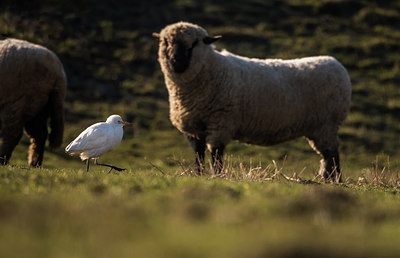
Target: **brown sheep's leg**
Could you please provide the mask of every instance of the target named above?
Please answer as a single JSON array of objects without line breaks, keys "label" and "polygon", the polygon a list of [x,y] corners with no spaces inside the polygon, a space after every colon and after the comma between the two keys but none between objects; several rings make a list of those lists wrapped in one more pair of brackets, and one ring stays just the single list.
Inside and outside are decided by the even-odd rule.
[{"label": "brown sheep's leg", "polygon": [[46,139],[48,134],[47,127],[47,118],[45,115],[41,114],[34,119],[29,122],[25,125],[25,129],[30,138],[31,143],[29,147],[29,151],[28,162],[30,166],[35,167],[41,166],[42,164],[44,153]]},{"label": "brown sheep's leg", "polygon": [[11,127],[7,126],[3,126],[2,130],[3,138],[3,142],[1,146],[0,147],[0,164],[2,165],[6,165],[11,157],[12,153],[22,136],[23,131],[22,126],[15,126]]},{"label": "brown sheep's leg", "polygon": [[204,166],[205,150],[206,146],[205,142],[205,138],[201,138],[197,139],[197,138],[186,135],[184,135],[186,140],[187,140],[191,147],[194,149],[196,158],[195,160],[198,174],[203,174],[204,172]]},{"label": "brown sheep's leg", "polygon": [[225,145],[219,145],[217,146],[212,146],[211,150],[212,164],[214,174],[221,174],[221,173],[223,166],[223,157]]},{"label": "brown sheep's leg", "polygon": [[339,155],[338,148],[339,143],[337,135],[331,137],[327,137],[322,140],[319,138],[315,139],[311,138],[308,138],[309,143],[312,148],[319,154],[324,158],[320,162],[320,167],[319,174],[328,182],[341,182],[341,175]]}]

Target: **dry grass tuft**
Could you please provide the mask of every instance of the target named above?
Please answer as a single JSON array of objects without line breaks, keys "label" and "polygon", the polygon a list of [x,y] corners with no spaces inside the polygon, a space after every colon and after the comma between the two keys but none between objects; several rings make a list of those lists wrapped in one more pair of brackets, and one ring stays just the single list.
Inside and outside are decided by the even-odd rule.
[{"label": "dry grass tuft", "polygon": [[377,155],[375,160],[369,169],[365,169],[362,174],[357,181],[357,185],[365,185],[376,186],[386,188],[390,188],[399,189],[400,187],[399,169],[392,170],[390,162],[390,158],[388,155],[383,163],[382,163]]},{"label": "dry grass tuft", "polygon": [[[252,159],[250,162],[238,161],[234,160],[233,156],[228,156],[224,158],[224,167],[222,173],[217,175],[213,174],[210,160],[207,161],[210,165],[209,169],[205,171],[203,175],[199,175],[194,167],[194,165],[183,160],[173,160],[181,167],[181,171],[176,174],[176,176],[208,176],[212,179],[215,178],[219,178],[236,181],[251,181],[255,182],[274,181],[280,181],[282,180],[295,182],[303,184],[320,184],[324,180],[316,173],[312,179],[306,179],[302,177],[302,175],[306,168],[303,168],[299,173],[295,172],[290,176],[288,174],[284,169],[286,158],[283,161],[281,166],[274,160],[272,160],[272,164],[268,164],[265,166],[260,162],[253,164]],[[161,170],[158,167],[157,170]]]},{"label": "dry grass tuft", "polygon": [[[198,174],[193,163],[183,160],[173,160],[180,166],[181,170],[174,173],[163,172],[164,175],[178,176],[207,176],[211,179],[218,178],[234,181],[250,181],[254,182],[277,181],[277,182],[284,181],[294,182],[302,184],[321,184],[325,181],[318,175],[317,171],[309,178],[305,175],[303,175],[306,168],[302,168],[299,172],[285,170],[286,157],[280,166],[274,159],[270,164],[265,165],[260,162],[256,163],[251,162],[245,162],[241,160],[236,160],[231,156],[224,157],[224,167],[222,173],[217,175],[213,174],[211,165],[208,170],[205,171],[203,175]],[[356,180],[351,178],[344,178],[342,183],[331,183],[344,186],[359,186],[378,187],[396,190],[400,189],[400,184],[399,169],[392,169],[390,163],[390,159],[388,156],[383,163],[377,155],[375,162],[372,162],[371,168],[363,170],[360,177]],[[153,165],[157,170],[161,171],[161,169]],[[211,164],[209,160],[207,162]]]}]

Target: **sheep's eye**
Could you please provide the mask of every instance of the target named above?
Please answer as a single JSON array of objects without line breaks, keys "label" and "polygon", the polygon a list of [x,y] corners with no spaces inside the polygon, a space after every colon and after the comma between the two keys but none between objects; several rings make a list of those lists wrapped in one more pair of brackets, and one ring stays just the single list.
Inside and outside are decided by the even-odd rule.
[{"label": "sheep's eye", "polygon": [[198,40],[197,40],[194,42],[193,43],[190,49],[192,50],[198,43]]}]

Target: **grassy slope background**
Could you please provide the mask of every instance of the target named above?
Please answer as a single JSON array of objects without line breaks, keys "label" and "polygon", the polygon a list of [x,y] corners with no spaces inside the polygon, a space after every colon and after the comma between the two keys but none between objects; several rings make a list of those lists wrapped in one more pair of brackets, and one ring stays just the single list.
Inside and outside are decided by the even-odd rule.
[{"label": "grassy slope background", "polygon": [[[104,168],[96,168],[88,175],[83,173],[84,165],[78,158],[67,157],[61,150],[45,153],[44,169],[25,169],[28,138],[24,137],[16,150],[9,166],[0,169],[0,199],[1,249],[7,257],[37,256],[42,257],[127,256],[133,252],[141,255],[254,257],[270,255],[289,257],[305,255],[309,257],[332,256],[395,256],[399,250],[393,242],[399,235],[399,195],[398,191],[400,114],[400,3],[396,1],[331,0],[237,1],[195,1],[187,0],[165,1],[4,1],[0,3],[0,36],[25,39],[48,47],[58,55],[64,64],[69,82],[66,104],[66,120],[65,145],[90,124],[102,120],[116,112],[135,124],[134,129],[126,129],[123,143],[100,160],[128,168],[127,173],[106,175]],[[157,61],[157,43],[150,34],[159,31],[166,25],[181,20],[202,24],[210,34],[223,34],[223,39],[216,43],[217,48],[252,57],[291,58],[314,55],[333,55],[347,67],[353,83],[353,97],[350,115],[340,131],[342,162],[345,184],[339,187],[289,182],[279,173],[310,183],[318,169],[319,158],[302,139],[270,147],[262,147],[233,143],[228,146],[226,162],[229,172],[223,179],[190,177],[194,154],[168,120],[168,97]]]},{"label": "grassy slope background", "polygon": [[[152,32],[159,31],[168,23],[185,20],[200,24],[212,34],[222,34],[224,39],[217,43],[217,48],[252,57],[291,58],[316,55],[333,55],[348,68],[353,84],[353,98],[350,116],[340,131],[342,156],[345,175],[357,177],[365,168],[369,168],[379,154],[384,161],[388,155],[393,165],[397,166],[399,153],[397,136],[400,131],[400,92],[398,86],[400,82],[399,10],[400,4],[396,1],[318,1],[229,1],[134,1],[85,1],[81,2],[43,1],[20,2],[2,1],[0,17],[0,32],[3,37],[17,37],[47,46],[59,55],[65,66],[69,81],[67,101],[67,123],[65,139],[66,144],[88,125],[103,120],[112,113],[118,113],[135,124],[135,130],[127,130],[123,149],[130,157],[128,162],[136,167],[144,167],[143,158],[158,159],[158,166],[177,166],[169,159],[173,153],[177,158],[191,159],[189,148],[169,122],[167,94],[157,60],[157,43],[151,36]],[[317,169],[319,158],[302,139],[267,148],[235,144],[230,145],[227,153],[269,163],[273,160],[285,160],[289,168],[305,168],[311,175]],[[61,149],[56,159],[65,157]],[[52,162],[45,162],[46,166],[52,167]],[[25,148],[20,152],[25,155]],[[48,154],[46,159],[53,158]]]}]

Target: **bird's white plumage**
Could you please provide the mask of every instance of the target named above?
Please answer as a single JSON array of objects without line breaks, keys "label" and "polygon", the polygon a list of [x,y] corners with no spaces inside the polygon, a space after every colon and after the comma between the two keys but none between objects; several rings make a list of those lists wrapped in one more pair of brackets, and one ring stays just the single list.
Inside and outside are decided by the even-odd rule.
[{"label": "bird's white plumage", "polygon": [[86,160],[92,158],[97,158],[106,152],[115,147],[121,142],[123,135],[123,127],[124,123],[119,115],[113,115],[107,118],[106,122],[102,122],[94,124],[89,127],[85,130],[74,140],[67,146],[65,150],[68,154],[72,155],[79,154],[82,160]]}]

